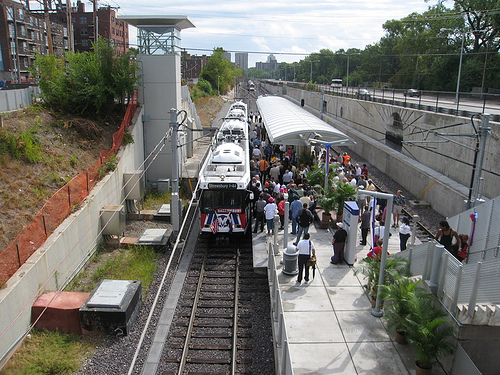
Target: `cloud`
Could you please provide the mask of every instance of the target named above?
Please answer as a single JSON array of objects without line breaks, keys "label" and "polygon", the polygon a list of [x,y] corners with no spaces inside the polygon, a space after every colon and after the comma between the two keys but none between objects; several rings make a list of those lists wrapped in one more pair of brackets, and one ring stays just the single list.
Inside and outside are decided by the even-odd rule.
[{"label": "cloud", "polygon": [[252,0],[215,0],[211,1],[199,0],[174,4],[169,4],[159,0],[151,0],[145,3],[134,0],[120,0],[120,13],[128,16],[149,14],[182,15],[188,16],[197,28],[181,31],[182,46],[188,49],[206,50],[197,54],[210,53],[214,47],[222,47],[228,51],[250,51],[249,60],[250,66],[254,66],[255,61],[266,60],[259,52],[271,53],[275,52],[279,61],[298,61],[305,56],[281,55],[277,53],[300,53],[309,54],[325,48],[335,51],[339,49],[358,48],[363,49],[366,45],[376,43],[384,34],[382,24],[389,19],[400,19],[415,11],[421,13],[439,0],[431,0],[427,3],[422,0],[359,0],[355,1],[323,0],[318,1],[292,0],[276,0],[272,1]]}]

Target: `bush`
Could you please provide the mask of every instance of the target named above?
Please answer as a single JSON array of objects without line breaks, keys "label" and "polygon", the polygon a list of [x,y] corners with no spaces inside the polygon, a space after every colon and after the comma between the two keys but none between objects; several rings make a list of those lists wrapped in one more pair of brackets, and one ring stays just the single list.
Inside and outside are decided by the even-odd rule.
[{"label": "bush", "polygon": [[116,102],[123,102],[125,97],[133,91],[139,79],[137,75],[138,66],[135,60],[130,60],[131,52],[117,57],[110,40],[100,39],[93,46],[93,52],[67,52],[64,57],[59,59],[52,55],[40,55],[36,57],[34,74],[39,75],[39,85],[42,91],[42,98],[45,105],[54,110],[76,115],[84,115],[89,117],[112,113]]},{"label": "bush", "polygon": [[43,154],[40,142],[36,136],[36,129],[34,126],[32,129],[17,136],[4,130],[0,130],[0,154],[8,154],[12,157],[19,160],[24,160],[30,163],[34,163],[38,162],[43,158]]},{"label": "bush", "polygon": [[209,81],[202,79],[200,79],[197,84],[197,88],[209,95],[211,94],[213,90],[212,86]]}]

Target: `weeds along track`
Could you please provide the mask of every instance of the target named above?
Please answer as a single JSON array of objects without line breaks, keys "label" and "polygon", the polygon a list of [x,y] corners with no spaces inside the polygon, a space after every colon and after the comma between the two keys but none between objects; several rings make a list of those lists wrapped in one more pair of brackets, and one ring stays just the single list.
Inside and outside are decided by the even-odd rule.
[{"label": "weeds along track", "polygon": [[[266,275],[255,273],[253,269],[251,235],[241,235],[226,237],[218,237],[204,234],[199,237],[187,277],[184,284],[162,357],[163,375],[178,374],[244,374],[257,373],[252,358],[261,358],[262,353],[255,355],[255,351],[262,350],[258,340],[271,341],[263,333],[257,323],[261,320],[256,314],[257,310],[253,304],[268,300],[268,284]],[[268,359],[270,373],[274,373],[272,349]],[[256,294],[264,298],[254,298]]]}]

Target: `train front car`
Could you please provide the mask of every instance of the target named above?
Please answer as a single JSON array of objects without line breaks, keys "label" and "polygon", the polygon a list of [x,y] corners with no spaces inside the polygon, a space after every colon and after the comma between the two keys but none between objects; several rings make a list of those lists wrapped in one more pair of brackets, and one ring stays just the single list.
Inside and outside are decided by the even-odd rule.
[{"label": "train front car", "polygon": [[236,102],[232,106],[212,142],[211,148],[199,176],[201,195],[200,199],[201,225],[202,232],[221,233],[245,233],[250,223],[250,193],[249,189],[250,179],[248,125],[246,121],[247,115],[247,105],[241,102]]}]

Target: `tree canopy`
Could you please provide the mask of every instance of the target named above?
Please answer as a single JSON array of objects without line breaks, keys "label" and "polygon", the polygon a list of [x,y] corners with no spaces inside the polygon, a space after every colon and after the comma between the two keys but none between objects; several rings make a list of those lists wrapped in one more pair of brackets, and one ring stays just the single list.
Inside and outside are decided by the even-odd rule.
[{"label": "tree canopy", "polygon": [[386,34],[376,43],[368,45],[363,49],[341,49],[334,52],[328,49],[323,49],[308,56],[299,62],[290,63],[281,63],[276,71],[259,71],[250,68],[247,75],[258,78],[280,78],[290,80],[328,84],[333,79],[342,78],[344,85],[381,87],[410,88],[453,91],[456,87],[461,53],[463,58],[461,82],[461,91],[468,91],[475,87],[479,87],[500,89],[500,57],[498,53],[500,49],[500,15],[498,11],[498,0],[455,0],[451,8],[446,7],[443,0],[422,13],[412,13],[399,20],[387,20],[383,25]]},{"label": "tree canopy", "polygon": [[122,103],[126,96],[134,91],[139,78],[137,74],[138,67],[136,61],[131,59],[132,51],[121,56],[117,56],[110,40],[101,39],[93,45],[93,52],[67,52],[62,59],[51,55],[37,55],[35,65],[44,104],[50,108],[70,114],[92,117],[101,116],[111,112],[117,104]]},{"label": "tree canopy", "polygon": [[206,65],[200,75],[200,81],[199,88],[206,92],[208,87],[206,83],[207,81],[211,86],[213,91],[218,94],[226,94],[234,84],[235,78],[242,75],[242,69],[235,66],[225,57],[225,52],[223,48],[219,47],[215,48]]}]

